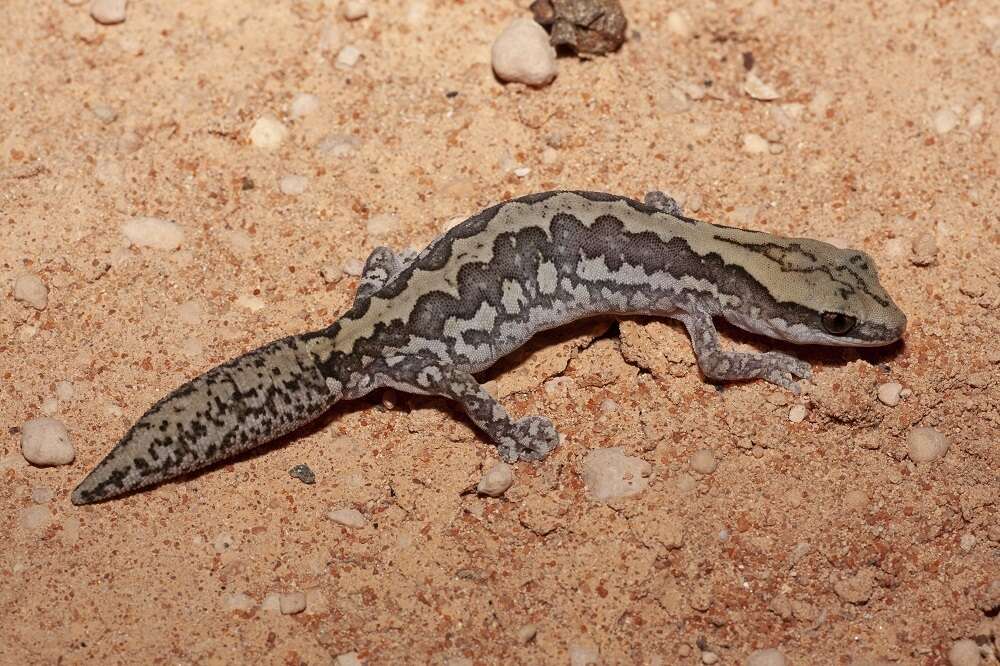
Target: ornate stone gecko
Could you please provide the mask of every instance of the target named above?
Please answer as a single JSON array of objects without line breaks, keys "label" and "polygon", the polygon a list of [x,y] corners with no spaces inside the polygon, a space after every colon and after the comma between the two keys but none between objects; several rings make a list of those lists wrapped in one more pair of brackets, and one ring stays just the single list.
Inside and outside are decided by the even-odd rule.
[{"label": "ornate stone gecko", "polygon": [[71,494],[75,505],[101,501],[198,469],[275,439],[316,418],[339,400],[356,399],[382,387],[446,397],[458,401],[507,461],[543,459],[558,443],[558,434],[549,418],[531,415],[515,420],[473,377],[542,330],[592,315],[650,314],[676,318],[687,328],[701,372],[713,380],[762,379],[798,393],[796,379],[810,376],[810,365],[780,352],[745,353],[722,350],[713,318],[720,317],[747,331],[795,343],[866,347],[889,344],[902,336],[907,319],[880,284],[873,260],[860,251],[839,249],[827,243],[720,226],[685,217],[672,199],[654,191],[643,201],[597,192],[554,191],[530,195],[495,205],[453,227],[418,254],[401,255],[381,246],[368,257],[352,308],[327,328],[274,341],[198,376],[154,404]]}]

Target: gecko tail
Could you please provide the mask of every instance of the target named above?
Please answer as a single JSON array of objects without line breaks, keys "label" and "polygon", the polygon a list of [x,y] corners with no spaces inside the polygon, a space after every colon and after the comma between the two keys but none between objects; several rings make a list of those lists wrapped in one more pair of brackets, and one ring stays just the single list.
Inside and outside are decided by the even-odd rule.
[{"label": "gecko tail", "polygon": [[303,336],[292,336],[275,341],[216,367],[178,388],[156,403],[137,421],[111,451],[72,492],[71,501],[77,505],[94,503],[132,492],[210,465],[276,439],[321,415],[340,397],[331,387],[319,370]]}]

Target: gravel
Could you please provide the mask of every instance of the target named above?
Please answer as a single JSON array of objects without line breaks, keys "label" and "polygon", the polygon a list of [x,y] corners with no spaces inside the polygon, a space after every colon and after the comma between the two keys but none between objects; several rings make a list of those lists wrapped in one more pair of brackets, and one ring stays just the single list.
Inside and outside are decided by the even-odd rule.
[{"label": "gravel", "polygon": [[351,69],[358,63],[362,55],[360,49],[353,45],[346,45],[339,51],[334,64],[339,69]]},{"label": "gravel", "polygon": [[948,661],[951,666],[978,666],[981,662],[981,655],[979,647],[976,642],[970,639],[965,639],[954,642],[948,652]]},{"label": "gravel", "polygon": [[289,470],[289,474],[290,476],[299,480],[304,484],[311,485],[317,481],[314,472],[305,464],[298,464]]},{"label": "gravel", "polygon": [[124,22],[126,18],[126,0],[92,0],[90,7],[90,13],[93,19],[97,22],[104,25],[109,25],[118,24]]},{"label": "gravel", "polygon": [[279,595],[279,608],[281,613],[285,615],[298,614],[306,609],[306,595],[300,591],[296,591]]},{"label": "gravel", "polygon": [[184,239],[184,231],[182,227],[173,221],[159,218],[147,217],[138,217],[123,223],[120,227],[121,232],[131,244],[140,247],[147,247],[160,250],[174,250],[181,246]]},{"label": "gravel", "polygon": [[54,466],[71,464],[75,458],[75,452],[68,433],[63,423],[55,419],[49,418],[37,418],[25,422],[21,429],[21,444],[22,454],[29,463],[38,466]]},{"label": "gravel", "polygon": [[504,462],[498,462],[491,467],[482,477],[477,486],[477,493],[491,497],[500,497],[512,486],[514,479],[513,470],[512,466]]},{"label": "gravel", "polygon": [[320,103],[318,98],[314,95],[306,93],[298,93],[291,102],[289,108],[289,116],[294,119],[299,119],[314,113],[319,109]]},{"label": "gravel", "polygon": [[752,154],[762,154],[770,152],[770,143],[763,137],[754,133],[748,133],[743,136],[743,148],[745,152]]},{"label": "gravel", "polygon": [[745,666],[786,666],[786,660],[782,652],[776,648],[769,648],[757,650],[750,654],[745,662]]},{"label": "gravel", "polygon": [[22,302],[37,310],[43,310],[47,306],[48,290],[38,275],[30,273],[26,273],[19,276],[15,279],[13,290],[13,297],[17,300]]},{"label": "gravel", "polygon": [[280,147],[287,137],[289,130],[275,117],[271,115],[263,115],[256,120],[249,133],[249,140],[254,147],[264,150],[274,150]]},{"label": "gravel", "polygon": [[309,183],[307,176],[297,175],[286,175],[279,182],[279,188],[282,193],[286,195],[293,196],[301,195],[306,189]]},{"label": "gravel", "polygon": [[349,21],[356,21],[361,19],[367,17],[369,12],[367,3],[361,0],[349,0],[342,5],[342,14],[345,19]]},{"label": "gravel", "polygon": [[769,101],[777,99],[781,96],[775,88],[763,82],[753,71],[747,73],[744,84],[743,89],[745,93],[754,99],[762,101]]},{"label": "gravel", "polygon": [[700,449],[691,456],[689,463],[691,470],[703,475],[707,475],[711,474],[716,470],[718,463],[715,457],[714,451],[710,449]]},{"label": "gravel", "polygon": [[556,51],[549,43],[549,36],[539,24],[529,18],[516,18],[504,29],[494,42],[491,52],[492,67],[496,75],[501,81],[516,82],[538,87],[548,85],[557,76]]},{"label": "gravel", "polygon": [[367,525],[367,521],[363,515],[357,510],[349,508],[343,508],[330,511],[327,517],[334,522],[349,528],[362,528]]},{"label": "gravel", "polygon": [[807,413],[807,407],[803,404],[795,404],[789,409],[788,420],[793,423],[800,423],[805,420]]},{"label": "gravel", "polygon": [[877,389],[877,394],[879,401],[888,406],[895,406],[899,404],[901,395],[903,388],[901,384],[894,382],[880,384]]},{"label": "gravel", "polygon": [[591,498],[601,502],[605,502],[632,497],[639,494],[648,487],[652,469],[649,463],[639,458],[625,455],[621,447],[590,450],[582,464],[581,475]]},{"label": "gravel", "polygon": [[932,428],[926,427],[918,427],[912,429],[907,436],[907,451],[911,460],[917,463],[930,462],[942,458],[948,451],[950,443],[946,436]]}]

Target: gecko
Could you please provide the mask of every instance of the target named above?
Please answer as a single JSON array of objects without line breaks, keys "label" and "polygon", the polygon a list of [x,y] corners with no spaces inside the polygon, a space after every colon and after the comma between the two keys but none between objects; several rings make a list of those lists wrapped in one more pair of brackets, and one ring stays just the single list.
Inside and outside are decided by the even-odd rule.
[{"label": "gecko", "polygon": [[602,192],[548,191],[501,202],[457,224],[418,253],[377,247],[366,260],[351,308],[326,328],[279,339],[220,365],[181,386],[151,406],[71,494],[73,504],[95,503],[141,489],[229,458],[291,432],[322,415],[337,401],[360,398],[382,387],[456,400],[507,462],[542,460],[560,440],[552,420],[536,414],[515,419],[473,376],[544,330],[589,316],[654,315],[678,319],[688,332],[698,366],[706,378],[718,381],[760,379],[799,394],[798,379],[811,377],[810,364],[778,351],[754,353],[723,350],[715,321],[720,318],[748,332],[791,343],[859,347],[887,345],[902,337],[907,318],[881,285],[873,259],[863,252],[805,238],[790,238],[687,218],[674,200],[660,192],[651,192],[641,201]]}]

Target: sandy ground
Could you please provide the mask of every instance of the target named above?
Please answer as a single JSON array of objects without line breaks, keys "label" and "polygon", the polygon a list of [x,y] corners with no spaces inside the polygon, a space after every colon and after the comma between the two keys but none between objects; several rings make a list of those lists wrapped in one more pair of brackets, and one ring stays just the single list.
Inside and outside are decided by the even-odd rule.
[{"label": "sandy ground", "polygon": [[[793,664],[945,664],[955,640],[977,640],[985,663],[996,663],[1000,585],[1000,346],[1000,190],[1000,4],[994,2],[698,3],[626,2],[631,37],[619,53],[587,62],[561,57],[557,81],[540,91],[496,82],[489,67],[490,42],[527,2],[372,2],[368,17],[351,23],[324,2],[130,2],[124,24],[95,24],[84,3],[4,2],[0,57],[0,409],[5,432],[0,444],[0,660],[4,663],[325,663],[352,651],[363,663],[585,663],[597,653],[602,664],[743,663],[754,649],[777,648]],[[452,220],[508,197],[558,187],[631,194],[666,188],[703,220],[843,242],[871,253],[911,324],[903,343],[878,351],[796,350],[816,371],[803,399],[758,381],[717,389],[701,380],[682,329],[668,322],[606,322],[558,331],[487,375],[513,414],[550,414],[567,441],[542,464],[517,464],[515,485],[499,500],[468,492],[497,458],[456,409],[443,402],[389,395],[337,408],[316,428],[225,466],[110,503],[74,508],[68,493],[152,402],[191,376],[273,338],[322,326],[347,308],[358,280],[347,272],[377,243],[421,247]],[[590,449],[617,447],[651,465],[648,489],[608,505],[589,500],[579,469]],[[77,450],[73,465],[36,469],[20,456],[20,425],[48,413],[66,424]],[[129,246],[119,227],[142,215],[174,220],[185,234],[176,250]],[[914,427],[933,427],[951,442],[944,458],[917,464],[908,457],[907,437]],[[280,148],[263,151],[248,140],[255,121],[270,114],[289,130]],[[41,311],[11,298],[14,280],[35,273],[50,291]],[[748,66],[781,97],[761,102],[742,92]],[[293,120],[288,107],[298,92],[318,97],[315,113]],[[327,515],[345,507],[362,512],[364,528],[341,527]],[[906,389],[896,407],[879,402],[876,387],[891,381]],[[719,465],[708,475],[691,471],[689,460],[707,448]],[[728,346],[769,348],[769,342],[726,329]],[[288,174],[307,177],[305,192],[285,195],[278,184]],[[298,463],[309,464],[318,482],[307,486],[287,474]],[[352,69],[333,65],[345,44],[362,52]],[[305,611],[283,615],[293,601],[304,592]],[[807,407],[803,422],[788,419],[796,404]]]}]

